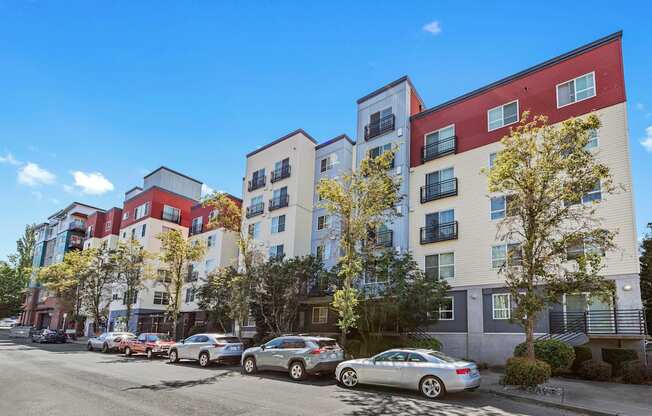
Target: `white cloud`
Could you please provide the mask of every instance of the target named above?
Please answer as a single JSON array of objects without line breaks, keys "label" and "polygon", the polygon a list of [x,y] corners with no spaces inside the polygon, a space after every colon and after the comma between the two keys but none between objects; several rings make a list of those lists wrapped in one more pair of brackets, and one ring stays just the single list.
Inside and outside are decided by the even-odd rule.
[{"label": "white cloud", "polygon": [[435,20],[423,26],[423,30],[430,33],[434,35],[438,35],[442,30],[441,26],[439,22],[440,21]]},{"label": "white cloud", "polygon": [[[95,172],[87,173],[80,171],[74,171],[72,174],[74,178],[74,186],[80,189],[81,193],[91,195],[101,195],[107,192],[114,190],[114,186],[101,172]],[[64,189],[68,191],[72,190],[72,187],[64,185]]]},{"label": "white cloud", "polygon": [[42,184],[46,185],[51,184],[55,182],[56,176],[52,173],[40,167],[35,163],[29,162],[19,170],[18,173],[18,182],[25,185],[30,186],[37,186]]},{"label": "white cloud", "polygon": [[4,163],[16,166],[21,165],[22,163],[14,158],[14,156],[10,153],[8,153],[4,156],[0,156],[0,163]]},{"label": "white cloud", "polygon": [[641,144],[647,151],[652,152],[652,126],[650,126],[646,128],[646,137],[643,138],[640,142]]}]

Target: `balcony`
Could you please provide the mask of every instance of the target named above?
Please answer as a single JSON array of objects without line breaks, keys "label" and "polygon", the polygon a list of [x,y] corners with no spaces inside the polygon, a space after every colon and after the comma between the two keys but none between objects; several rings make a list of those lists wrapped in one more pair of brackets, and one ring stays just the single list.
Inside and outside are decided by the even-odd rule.
[{"label": "balcony", "polygon": [[451,136],[453,137],[446,138],[434,143],[432,143],[426,146],[422,147],[422,162],[433,160],[437,158],[456,153],[456,136]]},{"label": "balcony", "polygon": [[391,247],[393,244],[393,231],[391,230],[384,230],[386,231],[381,231],[376,234],[375,239],[375,244],[380,247]]},{"label": "balcony", "polygon": [[557,339],[572,345],[580,345],[587,342],[590,338],[597,339],[644,339],[646,335],[646,329],[644,311],[639,309],[612,309],[608,310],[592,310],[581,312],[549,312],[549,333],[537,339]]},{"label": "balcony", "polygon": [[180,223],[180,213],[178,212],[167,212],[164,210],[161,216],[161,220],[172,222],[178,224]]},{"label": "balcony", "polygon": [[198,224],[193,224],[190,229],[189,232],[190,235],[194,235],[202,233],[204,228],[202,223]]},{"label": "balcony", "polygon": [[254,204],[246,208],[246,218],[251,218],[260,215],[264,212],[264,203],[262,202],[260,203]]},{"label": "balcony", "polygon": [[420,228],[420,243],[425,244],[449,240],[454,240],[458,238],[458,222],[454,220],[454,222],[439,224],[433,226],[425,227]]},{"label": "balcony", "polygon": [[68,230],[73,231],[78,231],[85,232],[86,228],[84,222],[79,220],[72,220],[68,225]]},{"label": "balcony", "polygon": [[371,123],[364,127],[364,136],[366,141],[390,131],[394,130],[395,126],[395,114],[391,114],[381,118],[377,121]]},{"label": "balcony", "polygon": [[265,186],[266,182],[266,178],[267,177],[263,176],[248,181],[248,191],[250,192],[261,188]]},{"label": "balcony", "polygon": [[280,208],[289,206],[289,195],[282,195],[277,197],[276,197],[269,200],[269,211],[273,211]]},{"label": "balcony", "polygon": [[458,180],[459,179],[455,178],[450,179],[427,185],[420,188],[421,203],[423,203],[447,197],[454,196],[458,195]]},{"label": "balcony", "polygon": [[271,177],[270,179],[272,183],[282,180],[282,179],[290,177],[291,169],[292,168],[288,165],[278,169],[277,169],[271,172]]}]

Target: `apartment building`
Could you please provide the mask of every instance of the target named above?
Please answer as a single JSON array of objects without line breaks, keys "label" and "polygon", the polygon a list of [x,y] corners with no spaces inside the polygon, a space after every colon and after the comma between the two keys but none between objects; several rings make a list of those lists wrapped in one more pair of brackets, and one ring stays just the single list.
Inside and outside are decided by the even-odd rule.
[{"label": "apartment building", "polygon": [[114,207],[105,212],[101,211],[97,211],[89,216],[86,222],[86,232],[83,247],[84,250],[92,248],[103,248],[111,250],[116,248],[119,240],[120,229],[122,214],[122,208]]},{"label": "apartment building", "polygon": [[58,211],[49,217],[46,222],[39,224],[36,228],[36,242],[32,265],[35,270],[31,279],[22,309],[21,324],[26,325],[32,325],[38,328],[67,329],[74,323],[69,321],[60,300],[40,285],[36,279],[36,270],[41,267],[52,265],[63,261],[64,254],[72,250],[81,250],[86,229],[86,221],[97,212],[104,213],[102,209],[78,202],[73,202],[63,209]]},{"label": "apartment building", "polygon": [[[552,124],[594,113],[600,117],[602,125],[589,144],[599,160],[611,168],[615,183],[623,184],[626,190],[614,195],[602,195],[598,187],[586,200],[602,199],[597,213],[606,228],[618,232],[615,242],[619,250],[605,254],[606,277],[616,282],[616,296],[612,303],[605,303],[582,294],[567,294],[539,317],[537,332],[546,335],[561,318],[565,325],[578,314],[589,318],[588,340],[592,346],[640,344],[641,337],[631,332],[619,333],[618,326],[632,325],[631,311],[640,310],[639,274],[627,126],[626,103],[620,33],[616,33],[459,97],[411,116],[409,248],[428,276],[447,280],[452,288],[447,302],[438,313],[439,322],[429,327],[449,353],[491,363],[501,363],[512,353],[514,345],[525,340],[520,325],[510,322],[512,303],[498,270],[505,262],[510,246],[496,241],[497,222],[505,216],[508,199],[503,195],[488,194],[486,177],[480,173],[481,168],[490,167],[500,146],[499,140],[517,123],[522,111],[546,115]],[[591,332],[591,322],[601,327]]]},{"label": "apartment building", "polygon": [[265,256],[290,257],[307,255],[311,253],[311,234],[307,230],[311,229],[313,210],[315,150],[317,141],[303,130],[299,129],[273,141],[265,146],[247,154],[246,173],[243,179],[243,201],[244,207],[243,228],[255,242],[256,246]]}]

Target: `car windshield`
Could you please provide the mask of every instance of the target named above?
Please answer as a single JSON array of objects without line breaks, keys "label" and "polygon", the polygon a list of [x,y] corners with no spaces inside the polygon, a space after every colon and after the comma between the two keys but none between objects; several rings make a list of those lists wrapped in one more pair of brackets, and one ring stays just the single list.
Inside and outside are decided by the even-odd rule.
[{"label": "car windshield", "polygon": [[321,340],[317,340],[316,343],[320,348],[332,349],[336,349],[340,347],[339,346],[335,340],[325,339]]},{"label": "car windshield", "polygon": [[219,337],[215,339],[218,340],[216,341],[223,343],[240,343],[240,340],[236,337]]},{"label": "car windshield", "polygon": [[438,351],[432,351],[427,354],[438,359],[444,362],[451,363],[460,361],[462,360],[452,357],[451,357]]}]

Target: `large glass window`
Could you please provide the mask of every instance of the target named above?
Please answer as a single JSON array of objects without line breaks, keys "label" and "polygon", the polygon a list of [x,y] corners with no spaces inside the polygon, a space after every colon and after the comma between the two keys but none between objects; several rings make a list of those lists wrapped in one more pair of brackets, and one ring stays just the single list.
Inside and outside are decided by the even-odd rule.
[{"label": "large glass window", "polygon": [[150,206],[149,202],[147,202],[137,207],[135,210],[134,216],[135,220],[137,220],[144,217],[149,214],[149,206]]},{"label": "large glass window", "polygon": [[450,280],[455,278],[455,257],[453,252],[448,253],[442,253],[425,256],[425,271],[426,277],[433,280],[437,280],[441,279]]},{"label": "large glass window", "polygon": [[574,79],[558,85],[557,88],[557,103],[558,107],[561,107],[596,96],[595,82],[593,73],[589,73]]},{"label": "large glass window", "polygon": [[271,232],[274,233],[279,233],[285,231],[285,215],[281,215],[276,217],[272,217],[271,226]]},{"label": "large glass window", "polygon": [[328,307],[313,307],[312,310],[312,323],[315,324],[326,324],[328,320]]},{"label": "large glass window", "polygon": [[511,296],[508,292],[503,294],[492,294],[492,305],[493,319],[500,320],[510,319],[511,315]]},{"label": "large glass window", "polygon": [[519,121],[518,110],[518,100],[493,108],[488,111],[488,130],[490,131],[515,123]]},{"label": "large glass window", "polygon": [[177,208],[168,205],[164,205],[162,219],[173,222],[178,223],[180,219],[180,210]]},{"label": "large glass window", "polygon": [[452,296],[443,298],[439,308],[439,320],[454,320],[454,300]]}]

